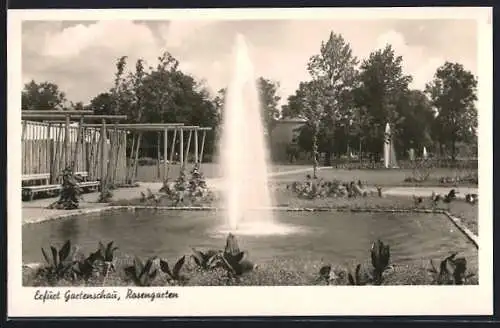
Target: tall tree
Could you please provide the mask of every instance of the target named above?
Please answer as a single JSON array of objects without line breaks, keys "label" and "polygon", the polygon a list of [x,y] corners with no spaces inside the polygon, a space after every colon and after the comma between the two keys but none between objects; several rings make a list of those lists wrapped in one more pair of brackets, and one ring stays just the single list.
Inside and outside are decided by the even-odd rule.
[{"label": "tall tree", "polygon": [[262,115],[263,123],[267,132],[268,136],[270,136],[273,129],[280,114],[278,107],[279,102],[281,98],[277,93],[279,87],[279,83],[275,81],[270,80],[263,77],[259,77],[257,82],[259,90],[260,102],[262,109]]},{"label": "tall tree", "polygon": [[309,82],[304,82],[300,82],[298,87],[294,94],[290,95],[287,99],[287,103],[282,106],[282,110],[281,115],[285,118],[307,118],[304,112],[303,103],[303,99],[305,98],[308,86],[309,86]]},{"label": "tall tree", "polygon": [[357,83],[357,71],[358,59],[353,54],[350,44],[344,39],[342,35],[331,32],[327,41],[323,41],[321,45],[319,54],[312,56],[308,63],[307,68],[311,76],[314,81],[319,81],[323,87],[322,94],[325,101],[324,106],[325,114],[323,120],[326,127],[322,130],[326,143],[325,165],[330,165],[331,154],[335,145],[335,136],[341,136],[336,129],[338,127],[346,127],[348,122],[351,118],[353,105],[353,90]]},{"label": "tall tree", "polygon": [[33,80],[24,85],[24,89],[22,91],[22,105],[21,103],[22,110],[62,110],[66,108],[67,102],[66,96],[55,83],[47,82],[38,83]]},{"label": "tall tree", "polygon": [[225,102],[226,92],[227,88],[222,88],[217,91],[217,92],[213,100],[214,107],[217,114],[217,122],[216,127],[214,131],[215,136],[215,140],[219,140],[222,132],[221,127],[223,119]]},{"label": "tall tree", "polygon": [[364,132],[371,137],[365,139],[365,149],[374,155],[376,161],[380,156],[385,137],[385,127],[386,123],[390,123],[393,135],[397,137],[399,125],[402,121],[398,106],[401,100],[408,92],[408,85],[412,81],[412,77],[404,73],[402,66],[403,57],[397,56],[391,46],[387,45],[384,49],[380,49],[371,53],[367,59],[362,62],[360,74],[360,84],[355,93],[356,108],[364,108],[371,119],[365,119],[365,123],[368,122],[371,124],[363,127],[369,129]]},{"label": "tall tree", "polygon": [[303,114],[302,114],[307,121],[306,126],[311,129],[312,141],[313,165],[313,174],[315,178],[317,175],[318,159],[319,155],[318,146],[319,141],[320,125],[325,116],[325,102],[323,90],[324,90],[324,86],[321,81],[313,80],[304,85],[305,92],[304,97],[301,101],[302,101],[301,107],[303,108]]},{"label": "tall tree", "polygon": [[438,68],[433,79],[426,87],[426,92],[429,96],[434,107],[437,111],[436,124],[435,132],[437,133],[436,138],[442,145],[448,146],[451,152],[451,158],[455,161],[457,153],[456,142],[474,142],[477,128],[477,110],[474,103],[477,99],[477,79],[470,71],[466,70],[462,64],[457,63],[445,62],[445,64]]}]

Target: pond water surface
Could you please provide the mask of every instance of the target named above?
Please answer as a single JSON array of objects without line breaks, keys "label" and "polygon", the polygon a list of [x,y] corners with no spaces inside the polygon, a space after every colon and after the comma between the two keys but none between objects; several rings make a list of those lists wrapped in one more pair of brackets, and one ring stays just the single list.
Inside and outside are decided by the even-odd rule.
[{"label": "pond water surface", "polygon": [[[376,239],[380,239],[391,246],[391,262],[400,264],[410,261],[442,258],[455,250],[467,256],[477,256],[477,248],[443,215],[419,214],[316,212],[275,212],[275,219],[285,228],[282,234],[237,235],[241,249],[247,250],[252,258],[260,262],[265,262],[277,257],[288,259],[299,257],[321,259],[335,263],[345,263],[358,260],[368,260],[371,243]],[[178,257],[189,253],[192,247],[199,248],[223,248],[225,244],[225,234],[220,213],[208,211],[168,211],[138,210],[134,212],[126,211],[108,212],[24,225],[23,230],[23,263],[38,262],[44,261],[40,248],[52,245],[60,246],[65,240],[69,239],[86,253],[96,250],[97,243],[113,241],[123,253],[145,257],[156,255],[167,258]]]}]

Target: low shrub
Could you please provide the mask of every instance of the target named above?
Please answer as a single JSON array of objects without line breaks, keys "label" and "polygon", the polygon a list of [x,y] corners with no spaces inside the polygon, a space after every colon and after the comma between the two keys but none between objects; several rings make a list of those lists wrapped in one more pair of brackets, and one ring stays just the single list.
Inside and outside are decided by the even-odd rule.
[{"label": "low shrub", "polygon": [[78,185],[79,179],[73,172],[72,168],[69,166],[62,171],[62,188],[59,195],[59,199],[53,203],[48,206],[48,208],[53,209],[58,209],[71,210],[79,208],[79,202],[81,199],[82,190]]},{"label": "low shrub", "polygon": [[166,194],[168,198],[172,201],[171,205],[175,206],[179,205],[190,206],[201,202],[203,203],[210,202],[215,200],[215,195],[209,188],[203,175],[199,169],[199,164],[196,164],[190,173],[190,177],[186,176],[184,169],[180,170],[179,177],[174,182],[164,181],[163,185],[159,192]]}]

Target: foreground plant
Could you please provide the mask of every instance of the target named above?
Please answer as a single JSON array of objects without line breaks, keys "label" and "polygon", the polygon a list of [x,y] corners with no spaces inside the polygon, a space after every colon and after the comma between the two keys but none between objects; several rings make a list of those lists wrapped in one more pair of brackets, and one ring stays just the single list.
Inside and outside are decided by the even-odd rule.
[{"label": "foreground plant", "polygon": [[73,269],[74,277],[82,279],[87,282],[93,275],[96,270],[96,262],[102,259],[101,251],[97,251],[92,253],[87,257],[80,261],[74,262]]},{"label": "foreground plant", "polygon": [[224,251],[219,252],[210,259],[208,266],[212,268],[221,267],[225,270],[229,278],[235,278],[241,276],[241,275],[254,269],[256,267],[252,262],[245,258],[246,252],[240,250],[236,237],[233,234],[229,233],[226,242],[226,246]]},{"label": "foreground plant", "polygon": [[74,262],[73,271],[76,276],[77,277],[87,281],[92,277],[94,273],[98,274],[102,273],[105,279],[110,271],[116,271],[113,263],[114,259],[114,254],[118,247],[114,246],[114,242],[112,241],[105,246],[102,242],[99,242],[97,251],[93,252],[87,257],[82,260],[75,263]]},{"label": "foreground plant", "polygon": [[363,281],[361,273],[361,264],[357,264],[356,268],[355,268],[354,272],[351,272],[349,269],[348,276],[348,285],[359,286],[367,284]]},{"label": "foreground plant", "polygon": [[378,240],[372,244],[371,251],[371,260],[373,268],[373,282],[375,285],[379,285],[382,283],[383,275],[384,271],[388,269],[389,267],[390,253],[390,249],[389,245],[385,245],[381,240]]},{"label": "foreground plant", "polygon": [[217,251],[213,250],[209,250],[205,252],[200,251],[193,248],[192,250],[193,254],[191,256],[195,262],[198,267],[204,270],[206,270],[210,269],[210,265],[209,265],[212,260],[218,253]]},{"label": "foreground plant", "polygon": [[157,277],[158,271],[154,266],[154,262],[156,259],[156,257],[152,257],[148,259],[144,262],[139,258],[135,256],[133,265],[129,266],[124,269],[126,276],[133,281],[136,286],[144,287],[151,286],[152,282]]},{"label": "foreground plant", "polygon": [[467,274],[467,262],[465,258],[463,257],[456,258],[458,252],[455,252],[440,262],[439,269],[437,269],[431,258],[430,262],[431,268],[427,270],[433,275],[434,283],[440,285],[464,285],[468,279],[472,278],[475,274]]},{"label": "foreground plant", "polygon": [[171,271],[169,264],[167,261],[162,259],[160,261],[160,267],[161,271],[168,275],[168,276],[172,281],[182,283],[186,281],[187,281],[187,277],[183,275],[180,274],[180,272],[185,263],[186,257],[187,256],[182,256],[175,264]]},{"label": "foreground plant", "polygon": [[60,279],[67,278],[73,265],[73,261],[71,249],[71,243],[68,239],[64,244],[58,251],[55,246],[50,246],[51,256],[46,252],[44,248],[41,248],[42,253],[47,265],[40,270],[39,273],[40,275],[45,276],[50,285],[56,284]]},{"label": "foreground plant", "polygon": [[325,265],[320,268],[318,278],[315,280],[318,282],[322,282],[326,284],[327,285],[331,285],[332,283],[336,286],[339,282],[344,280],[346,272],[343,270],[336,270],[338,271],[333,270],[332,266],[330,265]]}]

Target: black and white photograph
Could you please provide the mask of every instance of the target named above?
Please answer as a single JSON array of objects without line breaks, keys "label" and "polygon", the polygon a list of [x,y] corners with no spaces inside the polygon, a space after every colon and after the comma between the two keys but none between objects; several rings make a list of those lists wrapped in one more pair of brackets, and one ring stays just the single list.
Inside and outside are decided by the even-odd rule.
[{"label": "black and white photograph", "polygon": [[492,29],[490,8],[421,8],[252,9],[132,10],[9,10],[8,194],[9,290],[9,311],[20,316],[47,315],[180,315],[491,314],[493,306],[492,255]]}]

